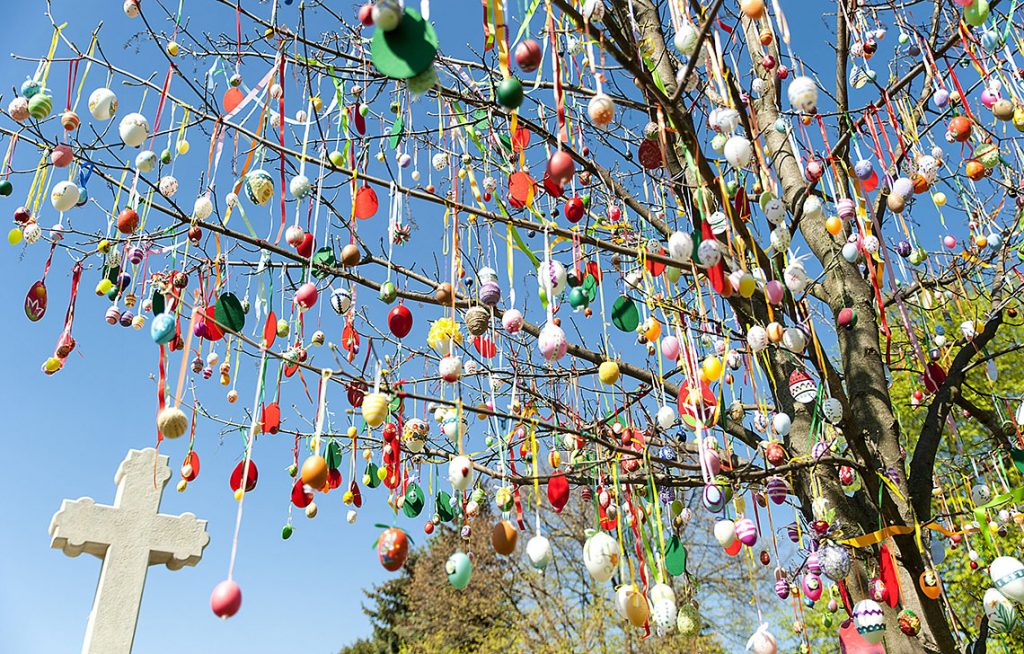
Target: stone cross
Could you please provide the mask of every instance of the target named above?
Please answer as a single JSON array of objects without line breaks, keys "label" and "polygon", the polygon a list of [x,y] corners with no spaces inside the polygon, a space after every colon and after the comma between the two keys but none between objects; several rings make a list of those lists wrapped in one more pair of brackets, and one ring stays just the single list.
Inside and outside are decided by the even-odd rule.
[{"label": "stone cross", "polygon": [[162,493],[171,476],[168,457],[151,448],[143,450],[130,450],[114,477],[117,491],[113,506],[99,505],[90,497],[64,501],[50,523],[51,547],[62,549],[67,556],[75,557],[85,552],[103,560],[93,606],[88,621],[82,654],[127,654],[131,652],[148,565],[164,564],[171,570],[197,565],[209,540],[205,520],[200,520],[190,513],[175,516],[158,513]]}]

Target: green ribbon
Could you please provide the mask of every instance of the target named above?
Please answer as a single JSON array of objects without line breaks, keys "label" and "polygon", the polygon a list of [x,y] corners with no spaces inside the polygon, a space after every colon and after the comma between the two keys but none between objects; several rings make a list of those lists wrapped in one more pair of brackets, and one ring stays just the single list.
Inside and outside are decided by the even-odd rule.
[{"label": "green ribbon", "polygon": [[[975,518],[979,525],[980,529],[987,541],[991,544],[992,542],[987,522],[986,510],[993,509],[1011,503],[1019,503],[1024,501],[1024,487],[1019,487],[1008,493],[997,496],[987,503],[977,507],[973,510]],[[1014,460],[1016,466],[1018,463],[1018,456],[1014,455]],[[1024,453],[1021,453],[1020,457],[1024,457]]]}]

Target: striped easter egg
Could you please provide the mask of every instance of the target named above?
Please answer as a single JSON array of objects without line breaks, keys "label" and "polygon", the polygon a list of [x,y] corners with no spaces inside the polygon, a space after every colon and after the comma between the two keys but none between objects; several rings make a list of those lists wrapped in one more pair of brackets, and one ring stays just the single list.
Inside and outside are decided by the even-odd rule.
[{"label": "striped easter egg", "polygon": [[386,395],[378,392],[379,393],[371,393],[365,396],[361,409],[363,418],[369,426],[375,428],[382,425],[387,415],[388,407],[388,399]]},{"label": "striped easter egg", "polygon": [[817,575],[822,573],[821,563],[819,555],[815,552],[809,554],[807,559],[806,566],[809,572]]},{"label": "striped easter egg", "polygon": [[790,587],[788,581],[781,579],[776,582],[775,587],[775,591],[777,595],[780,599],[787,599],[790,594]]},{"label": "striped easter egg", "polygon": [[859,601],[854,607],[853,614],[854,625],[859,635],[871,644],[877,644],[883,640],[885,633],[885,617],[881,606],[873,600],[867,599]]},{"label": "striped easter egg", "polygon": [[751,547],[756,544],[758,536],[756,527],[754,522],[748,518],[742,518],[736,522],[735,528],[737,537],[744,545]]},{"label": "striped easter egg", "polygon": [[790,524],[786,526],[787,534],[791,541],[795,543],[800,541],[800,537],[799,530],[797,525],[795,522]]},{"label": "striped easter egg", "polygon": [[768,498],[775,504],[781,504],[785,501],[789,491],[789,487],[787,483],[782,477],[774,476],[767,481],[766,488]]},{"label": "striped easter egg", "polygon": [[41,120],[45,118],[51,113],[53,104],[52,97],[44,92],[40,92],[32,96],[28,104],[30,116],[36,120]]}]

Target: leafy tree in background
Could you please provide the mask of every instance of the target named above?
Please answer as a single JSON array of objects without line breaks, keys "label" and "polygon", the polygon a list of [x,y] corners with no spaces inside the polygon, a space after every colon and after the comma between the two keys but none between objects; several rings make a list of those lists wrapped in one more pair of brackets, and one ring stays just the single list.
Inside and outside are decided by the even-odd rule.
[{"label": "leafy tree in background", "polygon": [[[543,574],[533,569],[521,554],[529,532],[524,532],[513,556],[497,556],[488,539],[494,519],[486,510],[471,521],[473,536],[465,541],[456,530],[442,523],[426,543],[415,549],[398,575],[365,591],[369,603],[363,606],[373,625],[373,636],[343,648],[339,654],[444,654],[520,652],[543,654],[648,652],[658,654],[683,651],[704,654],[724,654],[722,630],[746,634],[751,626],[725,617],[731,612],[723,606],[717,628],[706,627],[698,637],[641,638],[643,632],[626,628],[605,588],[594,584],[584,569],[576,564],[582,544],[579,512],[546,513],[544,531],[551,539],[555,558]],[[462,591],[454,590],[445,580],[444,565],[452,551],[463,550],[473,557],[473,575],[470,585]],[[740,602],[749,602],[749,590],[740,580],[693,580],[713,591],[729,590],[721,596],[729,603],[730,592]],[[682,584],[676,584],[677,595],[687,592]],[[731,616],[744,615],[732,609]]]}]

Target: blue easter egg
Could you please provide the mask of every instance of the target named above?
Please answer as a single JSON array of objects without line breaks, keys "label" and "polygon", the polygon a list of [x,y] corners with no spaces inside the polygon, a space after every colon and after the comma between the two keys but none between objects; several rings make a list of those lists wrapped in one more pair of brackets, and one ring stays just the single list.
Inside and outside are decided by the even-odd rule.
[{"label": "blue easter egg", "polygon": [[154,318],[151,324],[151,336],[154,342],[158,344],[165,344],[173,340],[175,333],[175,320],[172,314],[166,313],[161,313]]}]

